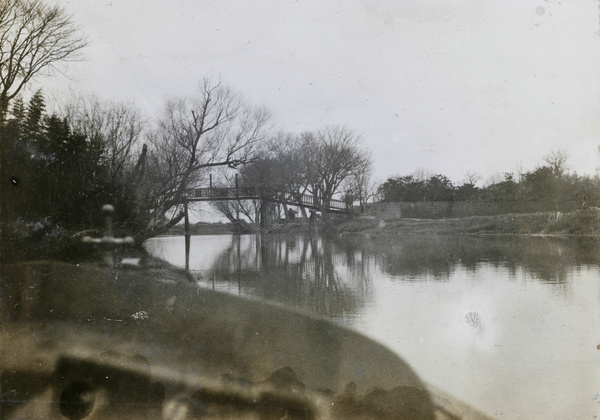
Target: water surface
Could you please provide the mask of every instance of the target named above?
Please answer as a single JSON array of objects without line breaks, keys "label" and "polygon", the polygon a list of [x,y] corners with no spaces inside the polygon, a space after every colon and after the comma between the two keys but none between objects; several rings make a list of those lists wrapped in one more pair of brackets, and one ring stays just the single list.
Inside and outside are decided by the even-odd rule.
[{"label": "water surface", "polygon": [[[189,267],[199,285],[227,292],[266,300],[313,313],[354,329],[384,344],[406,359],[423,379],[497,418],[593,418],[600,413],[600,296],[600,245],[597,239],[501,236],[411,236],[386,240],[361,237],[318,237],[300,234],[283,236],[263,235],[192,236]],[[146,247],[153,254],[179,266],[185,267],[184,237],[159,237],[147,242]]]}]

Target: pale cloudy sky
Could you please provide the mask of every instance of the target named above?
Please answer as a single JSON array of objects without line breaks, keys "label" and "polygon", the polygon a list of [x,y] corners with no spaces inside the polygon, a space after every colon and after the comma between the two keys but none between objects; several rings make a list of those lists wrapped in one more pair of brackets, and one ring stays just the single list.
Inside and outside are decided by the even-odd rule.
[{"label": "pale cloudy sky", "polygon": [[150,116],[157,115],[168,97],[192,93],[204,76],[220,78],[251,102],[268,106],[282,130],[299,132],[329,125],[343,125],[361,134],[373,157],[378,181],[423,169],[446,175],[459,184],[470,170],[479,173],[485,179],[496,173],[532,170],[548,152],[562,148],[569,152],[571,169],[593,175],[600,164],[600,2],[593,0],[235,0],[70,0],[61,2],[90,39],[85,62],[70,64],[66,70],[72,80],[59,76],[38,80],[52,96],[68,88],[112,99],[133,101]]}]

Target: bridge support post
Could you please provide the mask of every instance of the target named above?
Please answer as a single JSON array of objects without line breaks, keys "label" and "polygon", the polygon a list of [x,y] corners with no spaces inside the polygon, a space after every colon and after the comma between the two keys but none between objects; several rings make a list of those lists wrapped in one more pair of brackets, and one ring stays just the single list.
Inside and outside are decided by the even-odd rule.
[{"label": "bridge support post", "polygon": [[265,205],[265,201],[262,199],[261,198],[260,205],[260,216],[259,214],[260,222],[260,226],[261,230],[265,227],[266,211]]},{"label": "bridge support post", "polygon": [[191,239],[190,234],[189,214],[188,211],[188,201],[187,196],[184,200],[184,214],[185,236],[185,267],[188,271],[189,269],[190,246]]},{"label": "bridge support post", "polygon": [[[102,211],[105,217],[105,230],[104,237],[107,241],[111,241],[113,238],[113,230],[112,217],[114,212],[114,208],[111,204],[106,204],[102,206]],[[104,251],[104,261],[107,266],[114,267],[115,263],[115,249],[108,249]]]}]

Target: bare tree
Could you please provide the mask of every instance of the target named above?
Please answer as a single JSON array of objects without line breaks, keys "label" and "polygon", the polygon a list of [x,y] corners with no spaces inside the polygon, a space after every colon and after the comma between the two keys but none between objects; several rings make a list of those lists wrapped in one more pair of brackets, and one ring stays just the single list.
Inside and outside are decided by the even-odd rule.
[{"label": "bare tree", "polygon": [[317,132],[314,137],[306,137],[304,148],[310,151],[310,159],[307,159],[309,168],[307,179],[313,194],[321,199],[321,205],[325,208],[336,193],[339,193],[343,183],[361,168],[369,169],[371,160],[370,154],[361,148],[361,138],[352,131],[341,127],[327,127]]},{"label": "bare tree", "polygon": [[[254,199],[238,199],[236,200],[219,200],[211,202],[211,206],[225,216],[231,222],[235,224],[239,222],[241,214],[251,223],[258,223],[260,210],[260,200]],[[228,170],[222,170],[220,176],[221,180],[215,187],[232,188],[237,188],[239,180],[236,183],[236,178]],[[244,187],[250,186],[255,187],[259,187],[259,184],[254,184],[252,178],[250,181],[253,185],[247,185],[248,180],[241,176],[241,186]]]},{"label": "bare tree", "polygon": [[[303,201],[303,196],[308,190],[308,183],[307,179],[313,152],[304,140],[305,134],[299,136],[293,133],[280,133],[268,140],[266,148],[268,152],[264,154],[264,158],[255,165],[246,166],[242,170],[243,176],[256,185],[272,188],[286,194],[299,207],[304,218],[308,217],[306,210],[302,205]],[[284,213],[287,214],[288,208],[284,203]]]},{"label": "bare tree", "polygon": [[65,106],[63,113],[73,131],[86,136],[91,148],[97,150],[102,164],[108,171],[108,177],[112,184],[120,182],[128,182],[124,179],[132,168],[135,159],[134,154],[141,150],[142,135],[146,122],[140,111],[132,104],[104,101],[94,96],[76,98]]},{"label": "bare tree", "polygon": [[222,213],[231,222],[235,224],[239,223],[243,219],[239,216],[243,216],[251,223],[259,223],[260,204],[258,200],[221,200],[211,202],[212,207]]},{"label": "bare tree", "polygon": [[[350,130],[339,127],[327,127],[317,132],[305,132],[299,135],[279,133],[268,140],[260,159],[242,167],[239,172],[241,184],[247,187],[255,187],[268,190],[272,193],[283,195],[280,203],[286,216],[290,205],[299,207],[303,217],[308,218],[303,198],[304,194],[312,194],[316,200],[315,205],[325,211],[336,194],[345,194],[353,203],[356,199],[360,204],[365,204],[367,199],[374,193],[375,187],[370,181],[371,167],[371,158],[369,153],[362,149],[360,137]],[[217,204],[216,207],[229,218],[236,219],[239,214],[243,214],[251,221],[256,209],[246,203]],[[231,178],[226,184],[232,185]]]},{"label": "bare tree", "polygon": [[547,155],[543,159],[547,166],[551,168],[553,173],[557,177],[561,177],[565,173],[568,168],[566,163],[568,159],[568,152],[563,149],[559,149],[551,152]]},{"label": "bare tree", "polygon": [[149,135],[148,166],[145,178],[144,195],[145,199],[140,214],[147,218],[143,231],[137,232],[137,238],[141,241],[165,230],[179,222],[184,216],[182,205],[188,190],[200,186],[209,168],[223,167],[234,168],[254,160],[259,154],[260,148],[269,131],[270,113],[263,108],[255,108],[248,106],[235,92],[220,83],[206,79],[202,82],[199,92],[196,97],[172,101],[167,104],[164,115],[158,122],[158,127]]},{"label": "bare tree", "polygon": [[[288,205],[295,202],[302,205],[301,194],[297,191],[302,191],[307,187],[302,187],[299,180],[303,179],[301,172],[302,160],[297,153],[299,149],[297,135],[280,132],[267,139],[260,157],[250,163],[239,168],[236,180],[224,170],[220,173],[221,184],[230,188],[239,185],[244,188],[251,188],[276,200],[278,194],[283,196],[280,204],[273,201],[268,201],[261,204],[260,200],[240,200],[225,202],[217,202],[212,206],[224,214],[228,219],[233,220],[242,215],[252,222],[259,222],[261,214],[266,216],[265,205],[269,208],[270,217],[278,217],[282,206],[284,214],[288,214]],[[307,214],[305,209],[301,207],[303,214]]]},{"label": "bare tree", "polygon": [[345,190],[346,200],[350,202],[358,202],[362,213],[365,211],[365,207],[369,199],[375,196],[377,187],[375,183],[371,180],[372,172],[372,163],[370,159],[362,162],[357,166],[345,183],[344,191]]},{"label": "bare tree", "polygon": [[464,183],[467,184],[472,185],[474,186],[481,178],[481,177],[477,172],[473,171],[469,171],[465,174],[465,178]]},{"label": "bare tree", "polygon": [[26,84],[35,76],[44,74],[55,69],[56,63],[81,59],[80,51],[87,43],[85,38],[81,36],[64,9],[58,6],[48,6],[41,0],[1,0],[0,5],[0,127],[4,124],[10,101],[17,96]]}]

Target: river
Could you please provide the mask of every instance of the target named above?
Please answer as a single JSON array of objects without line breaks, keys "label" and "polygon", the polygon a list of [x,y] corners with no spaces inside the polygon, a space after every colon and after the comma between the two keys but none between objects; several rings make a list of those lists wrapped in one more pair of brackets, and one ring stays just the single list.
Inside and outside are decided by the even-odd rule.
[{"label": "river", "polygon": [[[509,419],[590,419],[600,417],[600,264],[600,243],[597,239],[505,236],[414,236],[390,239],[359,237],[315,237],[299,235],[219,235],[191,237],[189,268],[199,285],[233,294],[262,299],[316,314],[358,331],[387,346],[408,361],[424,380],[496,418]],[[184,237],[159,237],[148,241],[145,246],[151,254],[185,268]]]}]

